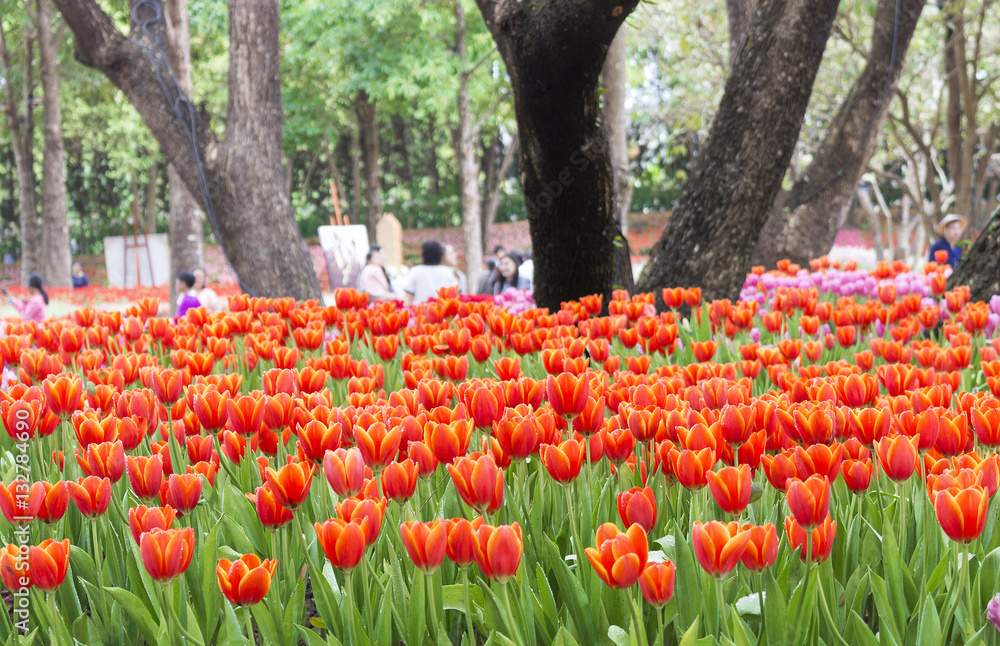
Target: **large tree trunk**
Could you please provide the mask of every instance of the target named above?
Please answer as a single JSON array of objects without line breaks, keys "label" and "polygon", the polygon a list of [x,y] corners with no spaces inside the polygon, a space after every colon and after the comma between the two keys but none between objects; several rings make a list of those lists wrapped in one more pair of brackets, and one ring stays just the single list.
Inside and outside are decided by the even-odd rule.
[{"label": "large tree trunk", "polygon": [[533,248],[536,303],[554,310],[563,302],[591,294],[604,294],[607,303],[614,288],[621,248],[615,245],[614,202],[614,177],[607,137],[599,122],[597,88],[606,53],[620,26],[639,0],[476,0],[504,60],[511,82],[521,146],[519,165]]},{"label": "large tree trunk", "polygon": [[659,293],[662,286],[700,286],[706,299],[736,298],[750,267],[750,257],[791,158],[839,2],[835,0],[762,0],[749,30],[746,43],[725,86],[725,92],[698,165],[663,232],[640,279],[639,289]]},{"label": "large tree trunk", "polygon": [[[855,196],[856,188],[878,144],[881,127],[890,106],[909,45],[925,2],[899,2],[895,0],[880,0],[876,12],[872,43],[865,67],[830,125],[812,162],[790,190],[779,195],[771,209],[752,256],[752,264],[772,267],[780,259],[787,258],[803,266],[808,266],[809,261],[829,253]],[[900,8],[898,23],[896,19],[896,7]]]},{"label": "large tree trunk", "polygon": [[[33,167],[33,137],[34,131],[31,100],[31,89],[33,82],[33,40],[26,32],[22,40],[24,52],[23,57],[24,68],[21,108],[13,84],[8,81],[4,86],[4,110],[14,156],[18,180],[18,198],[21,240],[20,283],[26,285],[28,273],[39,270],[40,233],[38,220],[35,178]],[[0,71],[7,80],[12,78],[11,58],[2,24],[0,25]],[[20,123],[22,107],[24,111],[24,128]]]},{"label": "large tree trunk", "polygon": [[634,188],[629,166],[628,145],[628,132],[629,120],[625,105],[625,97],[627,86],[627,69],[628,63],[627,30],[620,30],[609,48],[602,72],[603,96],[602,120],[609,143],[611,160],[614,177],[614,215],[623,233],[628,231],[628,217]]},{"label": "large tree trunk", "polygon": [[51,11],[49,0],[36,0],[36,24],[38,35],[41,80],[43,91],[43,129],[44,135],[42,189],[42,256],[41,263],[46,283],[54,287],[71,287],[71,270],[72,262],[67,217],[67,202],[65,180],[65,168],[59,95],[60,83],[58,68],[58,36],[52,32]]},{"label": "large tree trunk", "polygon": [[156,233],[157,226],[158,206],[158,195],[159,163],[155,157],[147,169],[147,174],[145,190],[145,203],[143,211],[144,215],[143,230],[146,234],[151,235]]},{"label": "large tree trunk", "polygon": [[729,69],[733,70],[739,54],[746,40],[746,35],[752,21],[754,11],[757,4],[757,0],[727,0],[727,13],[729,25]]},{"label": "large tree trunk", "polygon": [[376,107],[371,101],[366,91],[362,90],[358,95],[356,107],[361,147],[361,155],[365,184],[365,194],[367,210],[367,217],[366,224],[370,241],[375,241],[376,227],[383,214],[383,206],[381,192],[379,170],[379,149],[377,115]]},{"label": "large tree trunk", "polygon": [[469,80],[471,73],[467,68],[467,33],[466,16],[461,0],[455,0],[454,4],[456,53],[461,67],[457,99],[458,121],[458,155],[461,196],[463,241],[466,266],[467,285],[473,290],[482,271],[483,254],[482,247],[482,237],[480,179],[480,161],[476,153],[480,134],[477,127],[473,124],[469,101]]},{"label": "large tree trunk", "polygon": [[993,295],[1000,293],[1000,212],[995,211],[986,227],[973,244],[968,253],[964,254],[949,280],[949,289],[961,285],[969,285],[972,301],[989,301]]},{"label": "large tree trunk", "polygon": [[[229,98],[225,139],[219,140],[187,101],[181,102],[184,121],[194,118],[195,147],[172,107],[176,96],[167,97],[157,75],[165,75],[167,91],[175,96],[168,64],[156,56],[151,64],[135,41],[124,36],[94,0],[55,0],[76,37],[76,58],[104,73],[135,106],[184,184],[196,195],[204,208],[206,201],[201,191],[196,157],[202,161],[207,195],[216,215],[218,237],[244,289],[262,296],[290,296],[302,299],[320,297],[319,283],[283,186],[281,159],[282,114],[279,68],[280,61],[278,0],[230,0],[229,5],[230,56],[229,65]],[[151,47],[163,47],[156,33],[148,37],[139,31],[132,37]],[[148,20],[150,11],[141,11],[140,20]]]},{"label": "large tree trunk", "polygon": [[[168,232],[171,256],[171,278],[181,271],[191,271],[203,265],[203,237],[202,214],[197,200],[184,183],[173,164],[168,164],[169,207]],[[193,96],[193,84],[191,74],[190,39],[188,14],[186,6],[187,0],[167,0],[165,19],[167,55],[171,68],[181,90],[189,97]],[[176,311],[177,292],[175,280],[170,280],[170,308],[172,313]]]}]

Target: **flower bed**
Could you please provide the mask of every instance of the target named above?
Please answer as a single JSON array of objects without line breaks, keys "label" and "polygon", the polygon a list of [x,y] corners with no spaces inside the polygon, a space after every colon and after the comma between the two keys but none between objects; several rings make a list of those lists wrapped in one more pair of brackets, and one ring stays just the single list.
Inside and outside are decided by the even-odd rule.
[{"label": "flower bed", "polygon": [[0,341],[0,359],[16,378],[0,399],[2,417],[0,575],[7,589],[0,636],[39,643],[260,644],[593,643],[944,644],[994,639],[1000,537],[995,496],[1000,480],[1000,369],[995,312],[960,288],[946,292],[941,267],[880,266],[869,276],[819,261],[810,273],[788,265],[748,277],[745,301],[702,303],[698,290],[663,289],[666,310],[657,315],[651,295],[615,295],[604,316],[599,296],[567,304],[558,313],[535,309],[522,296],[462,300],[451,294],[410,310],[337,289],[334,305],[231,296],[229,314],[213,316],[198,308],[179,321],[157,318],[158,298],[146,297],[123,313],[82,309],[42,325],[10,323]]}]

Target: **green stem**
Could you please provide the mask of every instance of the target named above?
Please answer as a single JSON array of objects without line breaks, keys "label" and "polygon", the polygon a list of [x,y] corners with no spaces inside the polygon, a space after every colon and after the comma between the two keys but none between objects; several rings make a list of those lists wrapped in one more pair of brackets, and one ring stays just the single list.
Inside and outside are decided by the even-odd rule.
[{"label": "green stem", "polygon": [[433,574],[425,574],[425,580],[427,591],[427,596],[429,603],[429,608],[431,619],[431,638],[438,639],[438,616],[432,578],[433,578]]},{"label": "green stem", "polygon": [[657,637],[654,646],[662,646],[663,642],[664,634],[663,619],[664,611],[663,606],[657,609],[658,624]]},{"label": "green stem", "polygon": [[766,625],[765,598],[763,576],[762,572],[758,572],[757,577],[760,613],[761,615],[761,631],[763,635],[767,635]]},{"label": "green stem", "polygon": [[465,616],[467,635],[468,633],[469,646],[475,646],[476,642],[474,636],[474,632],[472,616],[472,607],[469,586],[469,582],[468,567],[462,568],[464,598],[465,604]]},{"label": "green stem", "polygon": [[345,619],[346,631],[348,638],[348,643],[352,644],[357,643],[354,638],[353,632],[354,626],[354,604],[353,597],[352,574],[349,572],[345,574],[346,602],[346,612],[347,616]]},{"label": "green stem", "polygon": [[962,552],[961,552],[963,560],[962,567],[962,578],[964,591],[966,599],[967,612],[966,613],[966,633],[972,632],[970,624],[973,610],[972,607],[972,601],[970,579],[971,575],[970,570],[970,558],[969,545],[963,542]]},{"label": "green stem", "polygon": [[568,511],[572,536],[572,538],[576,546],[576,567],[578,580],[582,583],[582,570],[583,548],[578,529],[577,523],[577,519],[574,508],[572,495],[568,486],[563,487],[568,507]]},{"label": "green stem", "polygon": [[718,637],[720,642],[723,635],[725,635],[728,639],[728,629],[726,622],[724,608],[723,581],[722,579],[716,579],[716,586],[719,622],[719,635]]},{"label": "green stem", "polygon": [[520,634],[520,631],[516,622],[510,606],[509,597],[505,583],[500,585],[505,609],[510,626],[514,633],[514,635],[518,644],[525,644]]},{"label": "green stem", "polygon": [[824,591],[821,589],[818,596],[820,597],[821,607],[828,622],[837,640],[844,646],[851,646],[842,636],[839,629],[836,624],[829,609]]},{"label": "green stem", "polygon": [[252,644],[257,644],[254,635],[251,613],[249,606],[243,606],[243,619],[246,632],[248,638]]},{"label": "green stem", "polygon": [[806,572],[802,592],[798,609],[796,613],[795,628],[795,633],[797,638],[798,629],[800,625],[801,616],[805,603],[805,598],[808,591],[812,566],[811,550],[812,544],[812,530],[806,530],[807,535],[806,540],[806,550],[805,554],[806,560]]}]

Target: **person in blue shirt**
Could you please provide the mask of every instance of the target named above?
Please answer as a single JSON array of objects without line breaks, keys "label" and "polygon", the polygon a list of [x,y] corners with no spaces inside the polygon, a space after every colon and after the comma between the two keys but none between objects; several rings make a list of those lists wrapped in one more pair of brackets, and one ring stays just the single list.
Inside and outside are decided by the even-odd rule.
[{"label": "person in blue shirt", "polygon": [[74,289],[84,288],[89,286],[89,281],[88,276],[84,273],[81,261],[75,261],[72,263],[71,270],[72,284]]},{"label": "person in blue shirt", "polygon": [[176,290],[178,294],[176,313],[176,318],[183,318],[186,314],[187,310],[200,307],[201,303],[194,288],[195,282],[195,277],[192,272],[182,271],[177,274],[176,283]]},{"label": "person in blue shirt", "polygon": [[931,245],[929,253],[929,261],[935,261],[935,255],[937,251],[944,251],[948,253],[947,264],[954,268],[959,262],[961,255],[961,248],[955,244],[961,237],[968,225],[968,220],[963,216],[956,214],[948,214],[937,224],[936,228],[941,237]]}]

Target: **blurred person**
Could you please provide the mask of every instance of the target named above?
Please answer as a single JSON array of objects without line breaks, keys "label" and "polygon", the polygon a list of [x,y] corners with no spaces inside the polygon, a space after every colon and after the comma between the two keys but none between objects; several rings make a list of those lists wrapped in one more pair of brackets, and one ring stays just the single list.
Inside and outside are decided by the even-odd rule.
[{"label": "blurred person", "polygon": [[29,297],[24,300],[11,297],[5,289],[0,288],[0,292],[8,298],[8,302],[19,312],[21,321],[29,321],[42,322],[46,317],[46,309],[49,302],[49,297],[44,287],[44,279],[38,272],[31,272],[28,277],[28,285]]},{"label": "blurred person", "polygon": [[367,292],[373,301],[390,301],[396,299],[390,279],[384,267],[385,255],[383,248],[377,244],[373,244],[366,255],[366,263],[359,274],[357,289],[362,292]]},{"label": "blurred person", "polygon": [[89,277],[84,273],[82,263],[77,260],[72,263],[71,269],[72,285],[74,289],[84,288],[89,286]]},{"label": "blurred person", "polygon": [[444,249],[443,264],[452,269],[458,281],[459,289],[459,293],[467,293],[467,280],[466,276],[462,271],[458,269],[458,254],[454,247],[449,244],[445,244]]},{"label": "blurred person", "polygon": [[533,282],[533,272],[534,268],[533,259],[533,251],[529,248],[522,253],[523,261],[519,268],[520,275],[526,277],[529,281]]},{"label": "blurred person", "polygon": [[484,271],[478,280],[476,294],[483,295],[489,295],[493,294],[493,283],[495,282],[497,273],[497,260],[491,256],[484,259]]},{"label": "blurred person", "polygon": [[198,297],[198,293],[195,287],[195,278],[193,272],[183,271],[177,274],[176,283],[176,290],[178,294],[176,317],[180,318],[184,317],[189,309],[197,308],[202,305]]},{"label": "blurred person", "polygon": [[493,294],[501,294],[505,289],[512,288],[521,290],[532,288],[532,284],[531,279],[521,274],[520,270],[523,260],[519,253],[512,251],[503,256],[498,263],[498,269],[497,276],[493,285]]},{"label": "blurred person", "polygon": [[204,268],[197,268],[192,273],[195,279],[194,289],[198,299],[203,306],[211,313],[219,313],[224,311],[224,302],[215,291],[207,286],[207,276]]},{"label": "blurred person", "polygon": [[442,264],[445,251],[440,242],[429,240],[422,244],[421,249],[422,263],[411,268],[404,282],[404,302],[407,306],[412,305],[418,305],[436,296],[439,289],[459,286],[458,278],[454,269]]},{"label": "blurred person", "polygon": [[947,215],[937,224],[936,229],[941,236],[931,246],[929,252],[929,260],[934,261],[936,251],[946,251],[948,255],[947,264],[954,268],[960,260],[962,249],[956,244],[961,237],[968,225],[968,220],[964,216],[952,213]]}]

